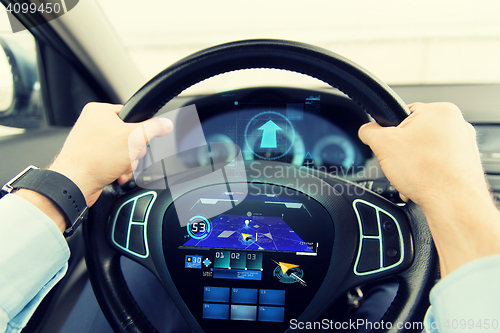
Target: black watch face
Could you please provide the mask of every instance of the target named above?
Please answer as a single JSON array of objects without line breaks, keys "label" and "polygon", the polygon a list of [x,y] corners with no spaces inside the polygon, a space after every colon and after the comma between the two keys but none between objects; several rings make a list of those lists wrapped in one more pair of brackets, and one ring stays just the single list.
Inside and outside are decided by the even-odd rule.
[{"label": "black watch face", "polygon": [[[290,320],[299,317],[313,298],[326,275],[330,262],[333,243],[333,222],[326,210],[316,201],[292,189],[273,185],[249,184],[248,194],[244,197],[237,193],[221,192],[216,187],[207,187],[193,191],[179,198],[166,212],[164,219],[163,233],[164,255],[170,274],[184,302],[205,331],[216,332],[235,330],[242,332],[254,332],[259,329],[283,331],[289,327]],[[180,222],[176,211],[181,207],[190,211],[190,217]]]}]

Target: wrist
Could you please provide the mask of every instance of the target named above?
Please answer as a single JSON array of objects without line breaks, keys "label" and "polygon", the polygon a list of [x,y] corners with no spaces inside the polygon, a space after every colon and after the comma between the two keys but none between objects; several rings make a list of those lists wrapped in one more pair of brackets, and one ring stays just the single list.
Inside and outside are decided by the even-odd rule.
[{"label": "wrist", "polygon": [[494,203],[493,197],[488,189],[486,183],[485,186],[462,186],[446,191],[441,191],[433,196],[429,194],[424,202],[419,203],[427,218],[433,220],[439,220],[440,224],[462,219],[468,216],[474,220],[485,213],[493,213],[497,215],[498,211]]},{"label": "wrist", "polygon": [[59,229],[63,232],[67,229],[67,223],[66,218],[62,210],[57,207],[51,200],[40,194],[36,192],[26,189],[18,189],[13,194],[23,198],[31,203],[42,211],[46,215],[51,219],[52,219]]},{"label": "wrist", "polygon": [[63,175],[72,181],[80,190],[84,196],[87,206],[90,207],[89,203],[91,198],[96,191],[92,186],[90,181],[88,181],[91,177],[87,176],[83,170],[77,166],[72,166],[66,163],[57,160],[46,169],[57,172]]},{"label": "wrist", "polygon": [[32,165],[25,169],[5,184],[2,188],[3,192],[16,194],[30,202],[37,207],[50,218],[53,220],[66,237],[71,236],[81,222],[85,219],[88,208],[86,200],[79,187],[70,179],[63,174],[52,170],[48,170],[40,169]]}]

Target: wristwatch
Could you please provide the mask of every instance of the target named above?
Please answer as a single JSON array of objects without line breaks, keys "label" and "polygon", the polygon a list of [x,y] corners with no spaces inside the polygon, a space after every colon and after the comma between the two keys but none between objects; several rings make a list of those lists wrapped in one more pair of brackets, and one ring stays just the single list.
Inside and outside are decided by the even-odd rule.
[{"label": "wristwatch", "polygon": [[62,211],[66,218],[67,228],[64,232],[65,237],[71,236],[80,224],[86,217],[88,209],[85,198],[81,191],[75,183],[65,176],[57,172],[38,168],[35,166],[31,165],[5,184],[2,188],[2,192],[10,193],[14,190],[19,189],[26,189],[34,191],[44,196],[53,202]]}]

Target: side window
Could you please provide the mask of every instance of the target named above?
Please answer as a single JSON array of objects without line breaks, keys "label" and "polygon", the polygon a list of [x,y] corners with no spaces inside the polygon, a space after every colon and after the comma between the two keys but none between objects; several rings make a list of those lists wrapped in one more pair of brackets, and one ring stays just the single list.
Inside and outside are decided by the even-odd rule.
[{"label": "side window", "polygon": [[[0,137],[3,136],[22,133],[27,129],[39,128],[46,124],[45,116],[39,79],[37,62],[36,45],[34,37],[27,31],[12,33],[8,24],[7,15],[0,13],[0,131]],[[4,6],[0,6],[0,10],[5,12]]]}]

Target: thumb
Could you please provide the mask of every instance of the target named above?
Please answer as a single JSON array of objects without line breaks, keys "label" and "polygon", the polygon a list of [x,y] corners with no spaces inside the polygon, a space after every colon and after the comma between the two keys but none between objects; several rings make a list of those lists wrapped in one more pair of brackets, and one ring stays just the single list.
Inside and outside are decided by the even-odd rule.
[{"label": "thumb", "polygon": [[163,136],[167,134],[172,131],[173,127],[173,123],[170,119],[158,117],[154,117],[143,122],[141,124],[144,134],[146,138],[146,142],[148,142],[154,138],[159,136]]},{"label": "thumb", "polygon": [[137,124],[130,124],[135,127],[131,132],[128,139],[129,146],[129,150],[131,161],[133,161],[138,158],[146,145],[151,140],[156,137],[163,136],[172,131],[173,127],[172,121],[166,118],[155,117],[142,122],[137,127]]},{"label": "thumb", "polygon": [[379,138],[384,128],[377,123],[375,122],[371,122],[365,124],[360,127],[358,131],[358,135],[361,141],[365,144],[371,146],[374,141],[378,141],[377,139]]}]

